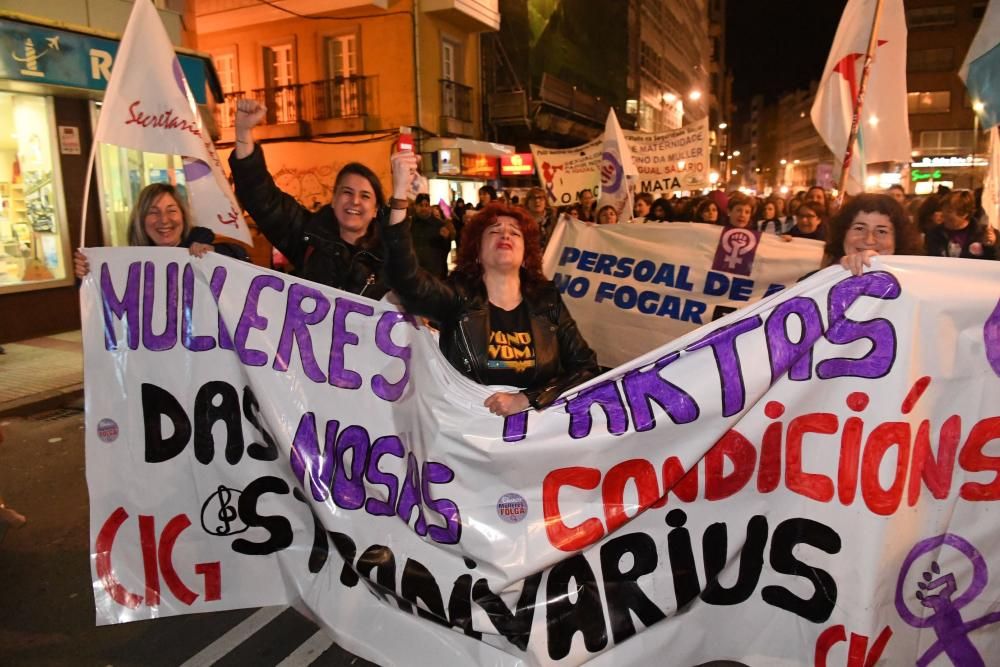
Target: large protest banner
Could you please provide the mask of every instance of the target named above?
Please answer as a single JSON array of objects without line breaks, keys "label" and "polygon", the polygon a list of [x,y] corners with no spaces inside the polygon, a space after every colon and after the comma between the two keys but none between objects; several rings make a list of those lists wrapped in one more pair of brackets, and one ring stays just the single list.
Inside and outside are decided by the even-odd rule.
[{"label": "large protest banner", "polygon": [[543,261],[544,274],[555,281],[580,329],[604,366],[614,368],[699,327],[782,289],[820,267],[824,243],[807,239],[784,240],[779,236],[740,229],[693,223],[626,225],[592,225],[563,217],[554,231]]},{"label": "large protest banner", "polygon": [[[636,192],[649,192],[657,196],[669,196],[676,192],[709,187],[709,141],[708,122],[707,118],[679,129],[661,133],[623,131],[639,176],[634,184]],[[584,189],[590,189],[597,193],[601,175],[603,139],[597,139],[581,146],[565,149],[550,149],[536,145],[530,145],[538,175],[552,205],[566,205],[575,201],[578,193]]]},{"label": "large protest banner", "polygon": [[750,665],[849,664],[978,664],[1000,653],[1000,593],[995,503],[1000,497],[1000,340],[999,265],[968,260],[898,257],[880,259],[860,278],[834,267],[619,367],[545,410],[500,419],[480,405],[493,390],[465,381],[438,353],[433,339],[392,307],[210,254],[200,259],[166,249],[89,249],[91,272],[82,285],[93,583],[99,624],[304,600],[344,647],[380,664],[604,665],[697,664],[728,659]]}]

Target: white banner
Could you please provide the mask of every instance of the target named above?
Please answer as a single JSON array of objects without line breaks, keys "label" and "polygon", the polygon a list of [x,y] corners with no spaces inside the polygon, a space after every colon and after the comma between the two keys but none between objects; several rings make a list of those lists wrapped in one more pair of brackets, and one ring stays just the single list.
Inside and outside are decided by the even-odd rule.
[{"label": "white banner", "polygon": [[93,580],[99,624],[304,600],[344,647],[380,664],[603,665],[695,664],[726,660],[752,665],[977,664],[1000,653],[1000,591],[994,502],[1000,499],[1000,304],[996,303],[1000,265],[965,260],[889,257],[858,278],[835,266],[600,377],[550,408],[501,420],[481,406],[492,390],[466,381],[445,362],[430,335],[386,305],[210,254],[198,260],[178,249],[87,249],[92,271],[82,285]]},{"label": "white banner", "polygon": [[[707,118],[679,129],[655,134],[630,131],[623,131],[631,152],[631,159],[637,171],[636,192],[648,192],[657,197],[668,197],[677,192],[709,187],[709,141],[708,122]],[[592,189],[597,195],[601,177],[603,139],[597,139],[584,145],[567,149],[549,149],[536,145],[531,146],[538,176],[549,197],[550,203],[558,206],[573,203],[582,189]]]},{"label": "white banner", "polygon": [[788,286],[820,266],[824,243],[807,239],[784,240],[778,236],[740,229],[695,223],[674,223],[635,225],[591,225],[564,217],[554,231],[543,261],[544,273],[555,281],[580,330],[605,367],[616,367],[710,322]]}]

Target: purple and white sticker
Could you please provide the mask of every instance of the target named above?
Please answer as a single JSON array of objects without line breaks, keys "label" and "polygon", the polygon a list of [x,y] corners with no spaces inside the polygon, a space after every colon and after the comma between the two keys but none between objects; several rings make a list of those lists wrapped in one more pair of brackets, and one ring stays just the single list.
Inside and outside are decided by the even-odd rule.
[{"label": "purple and white sticker", "polygon": [[106,443],[110,443],[115,441],[119,434],[119,426],[115,421],[109,418],[104,418],[99,421],[97,425],[97,433],[100,440]]},{"label": "purple and white sticker", "polygon": [[499,517],[506,522],[511,523],[518,523],[526,517],[528,508],[526,500],[520,495],[516,493],[507,493],[502,496],[497,503],[497,512]]}]

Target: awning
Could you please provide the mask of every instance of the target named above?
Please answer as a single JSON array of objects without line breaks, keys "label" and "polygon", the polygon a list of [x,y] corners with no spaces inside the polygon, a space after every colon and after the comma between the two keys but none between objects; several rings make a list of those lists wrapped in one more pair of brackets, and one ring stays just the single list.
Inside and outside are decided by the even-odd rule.
[{"label": "awning", "polygon": [[435,152],[439,150],[448,150],[459,149],[464,154],[475,154],[493,157],[502,157],[515,154],[517,149],[513,146],[457,137],[434,137],[423,141],[421,148],[421,152]]}]

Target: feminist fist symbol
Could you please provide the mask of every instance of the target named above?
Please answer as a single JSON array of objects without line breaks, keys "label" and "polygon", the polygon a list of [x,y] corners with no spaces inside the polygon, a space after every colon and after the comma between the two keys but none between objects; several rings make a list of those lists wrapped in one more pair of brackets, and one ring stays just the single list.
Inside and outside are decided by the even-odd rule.
[{"label": "feminist fist symbol", "polygon": [[[973,631],[983,626],[1000,622],[1000,612],[994,612],[969,621],[963,619],[960,610],[979,596],[986,587],[989,575],[985,559],[973,545],[960,536],[948,533],[920,541],[911,551],[902,564],[896,588],[895,607],[901,619],[914,628],[932,628],[938,639],[916,662],[917,667],[925,667],[943,653],[958,667],[979,667],[985,664],[978,650],[969,637]],[[930,570],[922,573],[922,580],[917,583],[916,597],[922,606],[934,610],[929,616],[921,617],[910,610],[904,597],[906,578],[917,559],[931,552],[937,552],[937,557],[931,564]],[[958,591],[956,577],[951,571],[943,575],[938,561],[943,555],[951,557],[955,550],[972,568],[970,581],[965,591],[953,598]],[[943,554],[943,547],[950,547],[953,551]]]}]

